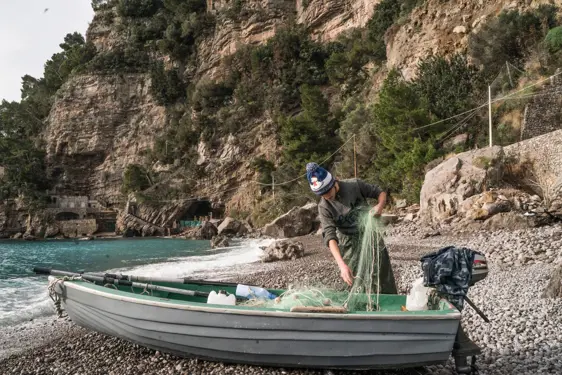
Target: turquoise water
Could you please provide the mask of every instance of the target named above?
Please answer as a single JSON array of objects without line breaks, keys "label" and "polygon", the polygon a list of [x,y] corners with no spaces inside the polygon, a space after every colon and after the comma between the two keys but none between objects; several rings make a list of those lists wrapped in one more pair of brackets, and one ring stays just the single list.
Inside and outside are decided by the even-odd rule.
[{"label": "turquoise water", "polygon": [[47,293],[47,276],[38,276],[33,273],[33,267],[40,266],[59,270],[97,272],[101,271],[124,272],[146,276],[177,277],[202,277],[206,275],[217,275],[236,265],[256,261],[259,256],[261,243],[257,241],[239,244],[233,247],[211,250],[209,241],[191,241],[179,239],[107,239],[88,241],[60,240],[36,241],[0,241],[0,327],[11,325],[42,316],[53,314],[52,302]]}]

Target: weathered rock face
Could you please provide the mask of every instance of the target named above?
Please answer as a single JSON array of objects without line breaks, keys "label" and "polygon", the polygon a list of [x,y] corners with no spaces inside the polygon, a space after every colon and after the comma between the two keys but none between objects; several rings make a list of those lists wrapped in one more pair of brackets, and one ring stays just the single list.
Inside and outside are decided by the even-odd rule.
[{"label": "weathered rock face", "polygon": [[7,204],[0,203],[0,238],[8,238],[15,234],[23,231],[25,226],[25,217],[23,213],[17,211],[16,204],[11,202]]},{"label": "weathered rock face", "polygon": [[466,152],[455,156],[445,161],[427,173],[420,194],[420,210],[421,218],[428,222],[437,222],[456,215],[463,201],[468,198],[483,191],[486,186],[493,186],[501,176],[503,155],[502,147],[496,146],[495,147]]},{"label": "weathered rock face", "polygon": [[322,41],[330,41],[335,39],[342,32],[350,29],[365,26],[368,21],[372,16],[374,11],[374,6],[380,2],[380,0],[311,0],[307,1],[301,0],[296,0],[297,14],[297,18],[298,22],[306,25],[312,36]]},{"label": "weathered rock face", "polygon": [[144,237],[151,236],[163,236],[167,234],[165,228],[160,227],[150,223],[136,216],[126,213],[122,213],[118,218],[117,223],[117,227],[122,231],[123,235],[127,237],[134,236],[140,236]]},{"label": "weathered rock face", "polygon": [[395,25],[387,33],[387,67],[400,69],[405,79],[413,79],[417,73],[417,64],[421,59],[434,54],[450,55],[456,52],[464,52],[467,47],[469,34],[478,30],[489,18],[494,17],[503,9],[516,9],[521,12],[540,3],[549,3],[545,1],[503,0],[482,1],[468,0],[452,1],[428,0],[421,6],[413,10],[408,21],[399,26]]},{"label": "weathered rock face", "polygon": [[122,74],[120,75],[82,75],[71,78],[59,92],[50,113],[45,133],[48,164],[54,176],[58,176],[59,183],[56,187],[59,194],[100,196],[108,200],[119,197],[123,171],[128,164],[141,163],[141,152],[152,147],[156,134],[164,127],[166,120],[165,109],[156,104],[149,93],[150,81],[149,76],[142,74]]},{"label": "weathered rock face", "polygon": [[285,214],[279,217],[272,222],[266,225],[263,229],[263,233],[268,236],[275,238],[288,238],[305,235],[309,234],[315,230],[318,225],[316,220],[318,213],[318,205],[315,203],[310,203],[302,207],[295,207]]},{"label": "weathered rock face", "polygon": [[242,46],[249,45],[262,44],[275,35],[275,29],[286,22],[289,15],[294,12],[295,6],[294,0],[279,0],[275,1],[259,0],[243,1],[242,12],[234,17],[226,17],[223,11],[232,6],[234,2],[216,0],[208,9],[213,12],[218,11],[216,32],[212,37],[205,40],[199,45],[200,57],[197,75],[204,75],[212,79],[219,78],[221,74],[219,67],[224,58],[233,54]]},{"label": "weathered rock face", "polygon": [[264,253],[262,257],[262,262],[271,262],[281,260],[294,260],[304,256],[304,245],[300,242],[296,242],[289,240],[285,240],[281,241],[277,241],[264,249]]}]

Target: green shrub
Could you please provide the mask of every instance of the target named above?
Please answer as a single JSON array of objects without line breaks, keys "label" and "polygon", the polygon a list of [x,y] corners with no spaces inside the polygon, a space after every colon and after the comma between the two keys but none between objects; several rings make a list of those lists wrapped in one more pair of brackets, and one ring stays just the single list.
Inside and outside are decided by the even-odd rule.
[{"label": "green shrub", "polygon": [[548,49],[550,53],[555,53],[561,50],[562,48],[562,26],[557,26],[559,27],[552,28],[548,33],[545,38],[545,44]]},{"label": "green shrub", "polygon": [[163,5],[162,0],[119,0],[117,7],[118,12],[120,16],[127,17],[149,17],[155,14]]},{"label": "green shrub", "polygon": [[487,72],[489,77],[494,77],[505,66],[506,60],[518,67],[522,67],[525,60],[540,40],[544,38],[548,30],[556,25],[556,7],[551,5],[542,5],[537,9],[521,13],[517,10],[503,11],[499,16],[483,26],[479,32],[470,36],[469,43],[469,52],[478,63],[482,65]]},{"label": "green shrub", "polygon": [[149,56],[145,51],[141,51],[134,48],[127,48],[123,49],[116,49],[103,53],[98,53],[87,65],[87,69],[92,72],[105,73],[121,73],[126,72],[130,73],[147,72],[150,66],[150,60]]},{"label": "green shrub", "polygon": [[485,85],[479,72],[475,66],[468,64],[466,57],[459,54],[454,54],[451,58],[447,59],[441,56],[432,56],[421,61],[418,65],[418,76],[414,83],[415,88],[427,101],[431,113],[439,119],[445,119],[467,110],[478,104],[480,100],[480,95]]},{"label": "green shrub", "polygon": [[145,168],[139,165],[135,164],[128,164],[124,172],[122,186],[122,192],[126,194],[130,192],[138,192],[142,191],[146,189],[151,185],[148,173]]},{"label": "green shrub", "polygon": [[177,68],[166,71],[162,62],[161,61],[152,64],[150,69],[151,77],[151,92],[156,101],[161,105],[170,105],[181,99],[185,99],[186,91],[181,77]]}]

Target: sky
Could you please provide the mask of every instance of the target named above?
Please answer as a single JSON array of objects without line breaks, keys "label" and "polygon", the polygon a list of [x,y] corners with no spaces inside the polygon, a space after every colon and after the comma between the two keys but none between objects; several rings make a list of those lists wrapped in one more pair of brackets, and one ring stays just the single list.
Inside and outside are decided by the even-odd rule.
[{"label": "sky", "polygon": [[20,100],[21,77],[27,74],[37,78],[42,77],[45,62],[54,54],[61,51],[59,44],[62,43],[65,35],[76,31],[85,36],[89,24],[93,18],[93,11],[91,7],[91,0],[0,0],[0,100],[16,101]]}]

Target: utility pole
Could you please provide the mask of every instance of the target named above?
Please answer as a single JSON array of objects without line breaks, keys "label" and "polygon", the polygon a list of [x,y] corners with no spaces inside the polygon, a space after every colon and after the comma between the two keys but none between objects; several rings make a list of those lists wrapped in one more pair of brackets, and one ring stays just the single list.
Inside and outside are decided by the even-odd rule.
[{"label": "utility pole", "polygon": [[356,135],[354,135],[354,143],[353,141],[354,149],[354,173],[356,179],[357,177],[357,171],[356,154]]},{"label": "utility pole", "polygon": [[272,184],[272,190],[273,198],[275,201],[275,183],[274,176],[273,172],[271,172]]},{"label": "utility pole", "polygon": [[491,86],[488,87],[489,106],[489,147],[492,147],[493,143],[492,138],[492,116],[491,97]]},{"label": "utility pole", "polygon": [[510,82],[510,84],[512,88],[514,87],[510,71],[509,67],[509,63],[510,62],[506,61],[506,66],[508,75]]}]

